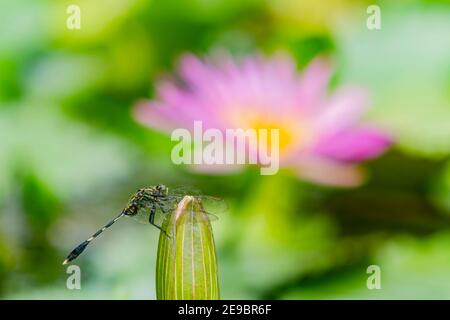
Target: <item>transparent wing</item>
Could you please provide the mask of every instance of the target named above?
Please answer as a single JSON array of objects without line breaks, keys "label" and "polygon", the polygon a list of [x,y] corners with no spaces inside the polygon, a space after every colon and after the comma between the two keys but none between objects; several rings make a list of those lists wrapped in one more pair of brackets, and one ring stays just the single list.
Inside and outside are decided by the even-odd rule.
[{"label": "transparent wing", "polygon": [[189,186],[176,186],[172,188],[169,188],[169,195],[176,196],[196,195],[200,195],[202,194],[200,190],[196,188]]},{"label": "transparent wing", "polygon": [[[193,194],[192,188],[181,187],[181,188],[176,189],[168,196],[158,199],[158,203],[150,202],[145,207],[139,210],[137,214],[130,217],[139,222],[145,224],[150,224],[150,218],[153,206],[156,207],[153,222],[153,224],[160,228],[168,234],[170,233],[167,229],[167,224],[166,222],[170,220],[175,212],[178,205],[185,196],[192,196],[201,202],[201,214],[197,214],[195,219],[197,223],[214,221],[218,220],[217,214],[224,213],[227,209],[227,205],[225,201],[219,197],[200,195],[198,191],[197,194]],[[183,224],[188,222],[187,220],[177,221]]]},{"label": "transparent wing", "polygon": [[227,211],[228,207],[226,203],[223,199],[219,197],[206,195],[202,195],[201,191],[197,189],[190,187],[183,186],[169,189],[169,194],[167,197],[168,200],[172,202],[178,202],[182,200],[184,196],[193,196],[200,200],[206,211],[218,214],[223,213]]},{"label": "transparent wing", "polygon": [[[183,231],[186,228],[190,229],[193,228],[197,228],[201,224],[205,224],[210,225],[210,222],[218,219],[217,216],[202,209],[197,206],[193,206],[187,209],[182,216],[179,217],[175,223],[175,213],[172,213],[172,215],[166,217],[165,223],[163,223],[163,228],[166,236],[173,239],[176,234],[175,230],[179,230],[179,227],[184,225]],[[169,223],[166,222],[169,221]]]},{"label": "transparent wing", "polygon": [[[212,215],[225,213],[227,211],[228,207],[227,203],[222,199],[218,197],[211,196],[197,195],[191,195],[201,202],[204,212]],[[183,196],[173,195],[168,197],[163,201],[167,201],[168,205],[171,209],[173,211],[181,200],[185,197]]]},{"label": "transparent wing", "polygon": [[227,209],[228,211],[228,206],[225,200],[221,198],[213,196],[210,196],[201,195],[195,197],[200,200],[204,209],[205,212],[215,215],[216,214],[221,214],[226,213]]},{"label": "transparent wing", "polygon": [[[167,216],[172,214],[174,210],[174,206],[170,207],[168,203],[164,204],[166,205],[161,206],[157,205],[156,208],[153,223],[157,226],[161,228],[162,228],[163,223]],[[145,224],[150,224],[151,206],[149,206],[139,210],[137,214],[133,216],[128,216],[130,217],[134,220],[140,223]]]},{"label": "transparent wing", "polygon": [[[202,223],[206,222],[215,221],[219,219],[216,213],[221,213],[226,211],[226,204],[224,200],[216,197],[206,196],[196,196],[194,197],[202,203],[200,210],[197,206],[197,210],[204,214],[195,214],[195,221],[198,223]],[[175,213],[177,206],[184,196],[176,196],[172,195],[167,197],[163,200],[170,209],[169,212],[170,217],[168,217],[166,212],[166,217],[169,221]],[[190,220],[183,219],[177,221],[177,224],[193,223]]]},{"label": "transparent wing", "polygon": [[149,224],[150,210],[150,208],[142,208],[144,209],[140,209],[136,215],[130,216],[127,215],[127,217],[131,218],[136,221],[143,224]]}]

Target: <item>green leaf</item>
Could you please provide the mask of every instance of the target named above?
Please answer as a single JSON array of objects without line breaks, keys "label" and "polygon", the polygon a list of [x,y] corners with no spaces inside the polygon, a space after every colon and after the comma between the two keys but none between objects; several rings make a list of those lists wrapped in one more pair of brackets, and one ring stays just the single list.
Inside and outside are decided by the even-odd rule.
[{"label": "green leaf", "polygon": [[199,199],[191,196],[186,196],[179,204],[174,214],[169,216],[163,224],[163,229],[167,233],[161,232],[159,240],[156,273],[156,292],[158,300],[178,300],[183,299],[192,300],[219,299],[219,286],[216,250],[211,225]]}]

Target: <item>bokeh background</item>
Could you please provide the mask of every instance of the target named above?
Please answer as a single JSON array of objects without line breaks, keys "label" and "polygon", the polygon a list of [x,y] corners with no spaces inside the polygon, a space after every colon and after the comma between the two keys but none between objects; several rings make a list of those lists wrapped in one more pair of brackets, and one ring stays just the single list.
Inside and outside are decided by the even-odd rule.
[{"label": "bokeh background", "polygon": [[[77,262],[82,272],[82,290],[66,290],[67,269],[60,264],[70,250],[119,212],[133,192],[140,187],[162,183],[172,186],[188,185],[225,198],[230,208],[214,225],[218,250],[222,298],[227,299],[251,298],[296,299],[345,299],[450,298],[450,4],[446,1],[407,0],[403,1],[205,0],[80,0],[74,1],[17,0],[0,2],[0,298],[8,299],[154,299],[154,278],[158,230],[129,220],[121,221],[97,240]],[[224,48],[235,54],[270,53],[281,49],[292,53],[301,69],[316,55],[325,53],[333,58],[335,69],[333,84],[353,83],[369,88],[374,104],[368,118],[389,128],[396,142],[387,154],[364,165],[370,178],[358,188],[337,188],[314,185],[286,174],[262,177],[256,167],[228,175],[197,174],[170,162],[171,143],[169,137],[138,124],[130,112],[138,99],[154,97],[155,79],[173,71],[178,57],[186,51],[203,56],[216,48]],[[366,28],[367,6],[378,3],[382,14],[382,29],[371,31]],[[382,290],[368,290],[366,269],[371,263],[382,267]],[[66,8],[70,3],[81,6],[81,30],[68,30]]]}]

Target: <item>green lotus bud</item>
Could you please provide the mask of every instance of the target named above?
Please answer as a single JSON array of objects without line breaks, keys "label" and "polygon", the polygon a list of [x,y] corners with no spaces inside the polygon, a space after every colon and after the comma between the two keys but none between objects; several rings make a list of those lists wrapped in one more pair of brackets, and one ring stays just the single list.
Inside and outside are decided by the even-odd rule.
[{"label": "green lotus bud", "polygon": [[178,300],[185,299],[192,300],[219,299],[219,286],[217,261],[215,245],[211,225],[206,212],[204,210],[200,199],[192,196],[185,196],[178,205],[173,215],[168,216],[163,225],[163,229],[167,233],[161,232],[159,240],[156,273],[156,292],[158,300]]}]

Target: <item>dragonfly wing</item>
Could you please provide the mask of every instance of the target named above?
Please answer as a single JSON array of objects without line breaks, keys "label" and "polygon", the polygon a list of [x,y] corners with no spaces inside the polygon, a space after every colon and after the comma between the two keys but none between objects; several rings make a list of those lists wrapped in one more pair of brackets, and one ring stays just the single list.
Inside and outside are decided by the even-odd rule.
[{"label": "dragonfly wing", "polygon": [[170,188],[169,190],[169,194],[175,196],[180,196],[193,195],[191,196],[201,195],[201,191],[198,189],[188,186],[176,186],[178,187]]},{"label": "dragonfly wing", "polygon": [[211,213],[209,213],[205,212],[210,222],[211,221],[215,221],[219,219],[219,217]]},{"label": "dragonfly wing", "polygon": [[213,212],[217,214],[223,213],[228,210],[228,206],[225,200],[221,198],[213,196],[199,195],[193,195],[187,194],[185,195],[170,195],[164,198],[163,202],[168,202],[171,206],[175,206],[186,196],[193,196],[197,199],[201,201],[203,207],[209,212]]},{"label": "dragonfly wing", "polygon": [[[201,201],[202,205],[202,209],[194,215],[197,222],[214,221],[220,219],[214,213],[220,213],[224,211],[225,201],[216,201],[220,198],[208,197],[201,196],[196,198]],[[167,213],[171,215],[175,213],[178,203],[184,198],[179,196],[169,196],[166,201],[171,211]],[[213,209],[212,211],[205,209],[204,199],[207,206],[205,206],[209,209]],[[192,220],[186,219],[184,223],[188,222],[192,222]],[[221,210],[216,210],[219,208]]]},{"label": "dragonfly wing", "polygon": [[[219,197],[199,195],[200,196],[193,196],[200,201],[205,212],[209,214],[220,214],[224,213],[228,210],[228,206],[225,200]],[[184,196],[175,195],[171,195],[166,197],[164,201],[171,211],[175,210],[178,204],[183,198]]]},{"label": "dragonfly wing", "polygon": [[168,214],[173,212],[176,208],[179,202],[181,201],[182,197],[174,196],[168,196],[158,202],[157,206],[163,213]]},{"label": "dragonfly wing", "polygon": [[208,223],[212,221],[215,221],[219,219],[218,216],[217,216],[213,214],[202,210],[202,211],[194,213],[192,219],[185,219],[180,222],[181,221],[176,222],[181,224],[198,223]]},{"label": "dragonfly wing", "polygon": [[143,224],[149,224],[150,208],[149,208],[145,207],[147,208],[142,208],[139,210],[138,210],[137,214],[129,217],[133,218],[136,221]]},{"label": "dragonfly wing", "polygon": [[221,198],[212,196],[198,196],[197,198],[201,201],[203,207],[204,207],[205,211],[209,213],[220,214],[224,213],[228,210],[228,206],[225,200]]},{"label": "dragonfly wing", "polygon": [[[217,214],[224,212],[227,208],[226,202],[222,199],[217,197],[199,195],[201,196],[197,196],[193,196],[200,201],[202,205],[202,209],[193,215],[195,223],[203,223],[218,220]],[[153,222],[157,227],[163,228],[167,219],[170,219],[175,212],[179,202],[187,195],[176,195],[172,194],[158,200],[159,201],[155,204],[156,208]],[[149,205],[139,210],[138,212],[133,218],[140,223],[149,224],[153,203],[149,203]],[[193,219],[184,219],[182,223],[192,223]]]},{"label": "dragonfly wing", "polygon": [[[169,209],[170,208],[162,208],[162,206],[160,206],[156,205],[155,210],[155,212],[153,218],[153,224],[159,227],[162,227],[164,221],[167,215],[170,214]],[[149,207],[141,208],[136,215],[132,216],[131,217],[136,221],[143,224],[151,224],[150,219],[152,208],[151,206],[147,206]]]}]

